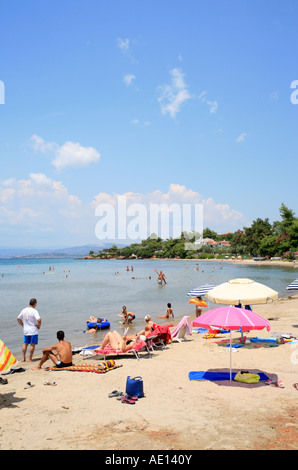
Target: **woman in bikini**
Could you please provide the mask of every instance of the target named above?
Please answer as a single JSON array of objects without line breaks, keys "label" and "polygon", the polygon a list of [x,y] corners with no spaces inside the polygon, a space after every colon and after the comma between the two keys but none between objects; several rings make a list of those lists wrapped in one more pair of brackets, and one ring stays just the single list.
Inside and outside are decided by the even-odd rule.
[{"label": "woman in bikini", "polygon": [[104,338],[103,342],[100,348],[101,349],[108,345],[112,347],[112,348],[116,350],[119,349],[125,352],[131,349],[137,342],[140,338],[140,336],[138,335],[121,336],[117,331],[113,331],[106,334]]}]

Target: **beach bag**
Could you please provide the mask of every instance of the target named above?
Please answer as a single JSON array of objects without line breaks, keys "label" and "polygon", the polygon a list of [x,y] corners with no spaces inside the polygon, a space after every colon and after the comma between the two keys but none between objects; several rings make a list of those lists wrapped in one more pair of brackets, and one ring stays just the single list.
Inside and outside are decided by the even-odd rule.
[{"label": "beach bag", "polygon": [[139,398],[144,396],[143,384],[143,380],[140,376],[132,378],[133,377],[128,376],[127,378],[126,387],[126,394],[139,397]]},{"label": "beach bag", "polygon": [[260,379],[260,376],[257,374],[248,373],[248,372],[239,371],[234,378],[235,381],[252,384],[254,383],[258,383]]}]

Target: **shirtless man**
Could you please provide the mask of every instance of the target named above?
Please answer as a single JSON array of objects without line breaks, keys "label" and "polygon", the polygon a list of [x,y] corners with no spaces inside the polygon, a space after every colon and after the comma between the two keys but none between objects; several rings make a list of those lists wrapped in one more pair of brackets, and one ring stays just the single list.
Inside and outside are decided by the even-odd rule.
[{"label": "shirtless man", "polygon": [[71,344],[64,340],[64,332],[60,330],[57,333],[57,338],[59,341],[59,343],[51,347],[43,349],[43,355],[38,366],[33,369],[41,369],[43,364],[50,358],[57,368],[68,367],[72,365],[72,353]]}]

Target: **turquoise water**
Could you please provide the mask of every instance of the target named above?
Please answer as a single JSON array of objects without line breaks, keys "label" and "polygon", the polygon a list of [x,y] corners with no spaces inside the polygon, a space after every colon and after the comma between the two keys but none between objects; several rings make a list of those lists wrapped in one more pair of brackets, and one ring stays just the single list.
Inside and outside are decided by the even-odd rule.
[{"label": "turquoise water", "polygon": [[[23,339],[23,332],[16,319],[21,310],[27,306],[31,297],[35,297],[38,301],[37,308],[40,314],[42,321],[36,353],[49,346],[56,343],[56,332],[61,329],[65,331],[66,337],[74,346],[82,346],[88,344],[100,344],[106,331],[93,334],[85,334],[86,322],[90,315],[105,317],[111,322],[111,330],[116,329],[120,332],[124,329],[119,316],[125,304],[137,317],[130,328],[130,333],[136,332],[143,328],[145,315],[150,314],[153,320],[166,312],[167,303],[171,301],[176,320],[181,319],[184,314],[194,315],[194,307],[188,304],[187,292],[201,284],[219,284],[233,278],[246,277],[265,284],[278,291],[282,298],[290,293],[284,288],[297,277],[297,272],[291,268],[283,268],[271,266],[248,266],[206,261],[199,261],[199,271],[195,270],[197,260],[134,260],[129,262],[125,260],[23,259],[13,260],[0,260],[0,290],[1,296],[0,327],[0,337],[18,359],[20,358]],[[162,287],[158,286],[155,269],[164,271],[168,284]],[[134,272],[125,270],[133,264]],[[215,304],[210,303],[210,308],[215,308]],[[157,320],[162,324],[165,320]]]}]

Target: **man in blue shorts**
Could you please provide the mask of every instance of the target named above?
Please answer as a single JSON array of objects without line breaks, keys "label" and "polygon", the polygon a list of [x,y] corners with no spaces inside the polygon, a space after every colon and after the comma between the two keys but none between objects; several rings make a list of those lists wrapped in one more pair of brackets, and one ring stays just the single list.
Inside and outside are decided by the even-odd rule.
[{"label": "man in blue shorts", "polygon": [[17,318],[18,323],[23,327],[24,335],[24,343],[22,349],[23,356],[22,361],[25,362],[26,360],[26,354],[28,345],[30,345],[29,354],[29,362],[32,362],[34,352],[36,344],[38,344],[38,335],[41,323],[40,315],[36,309],[37,301],[34,297],[29,301],[29,306],[23,309]]}]

